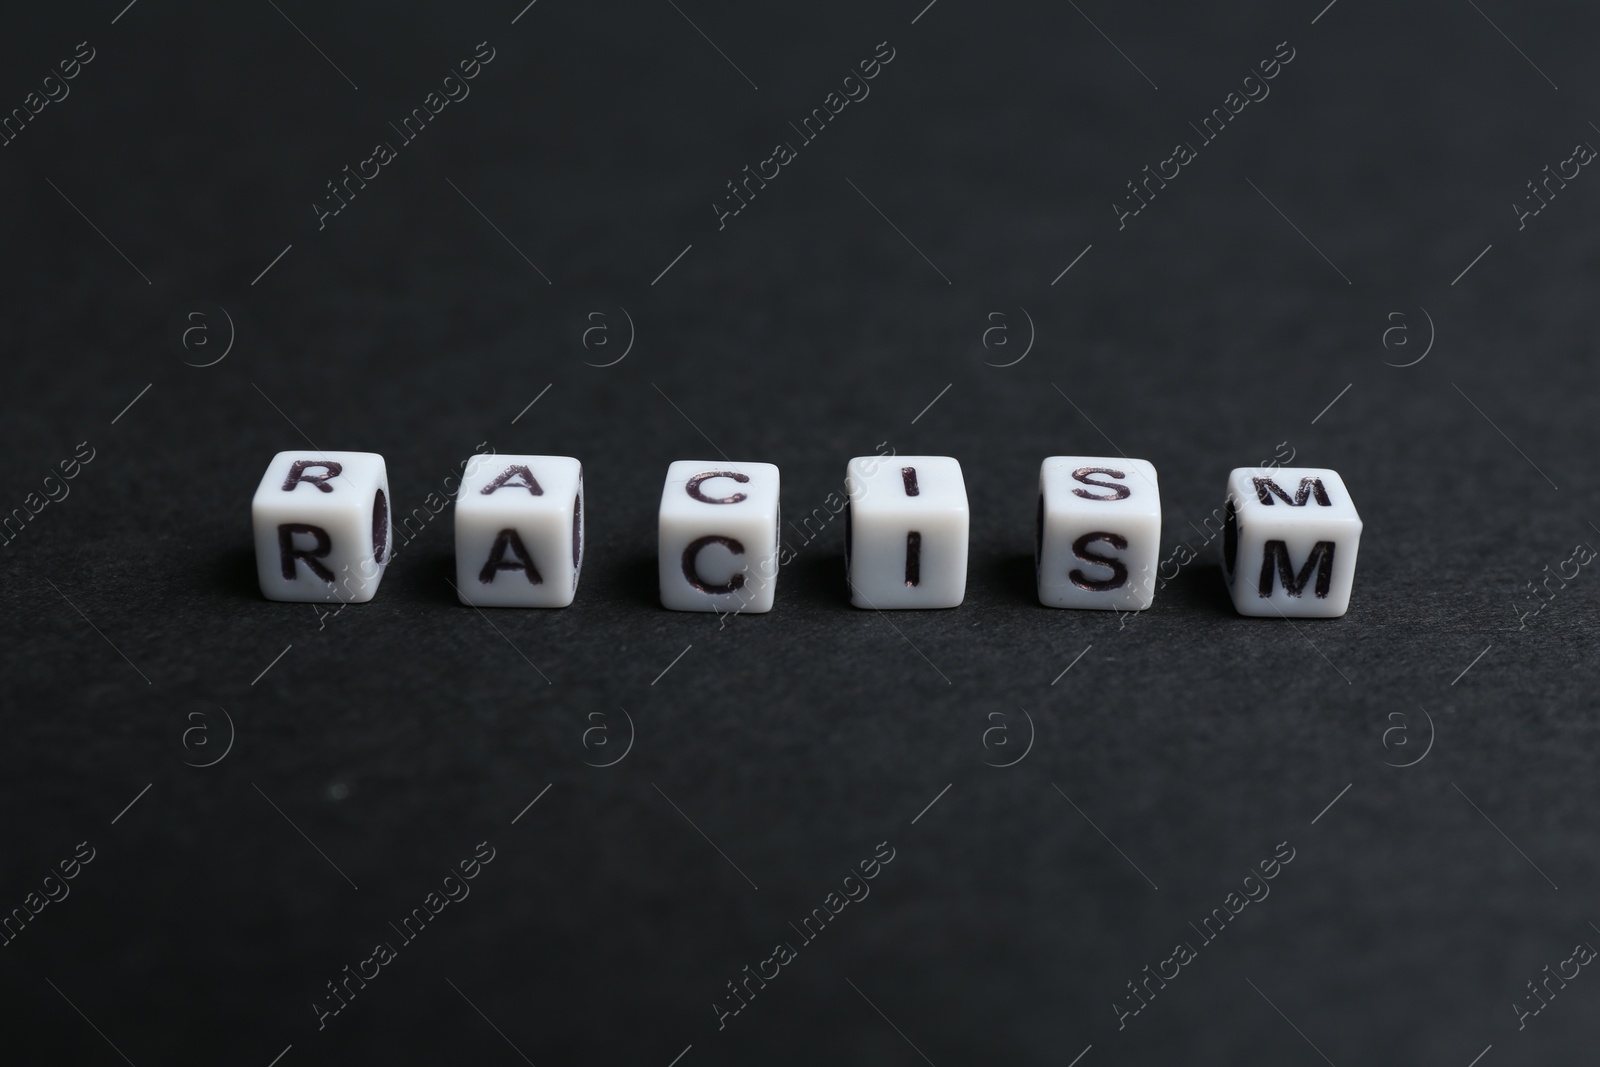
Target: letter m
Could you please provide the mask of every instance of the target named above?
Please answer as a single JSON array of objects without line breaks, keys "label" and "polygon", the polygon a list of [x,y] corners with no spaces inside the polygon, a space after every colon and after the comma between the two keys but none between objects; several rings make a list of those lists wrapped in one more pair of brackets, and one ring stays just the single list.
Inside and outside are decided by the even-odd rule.
[{"label": "letter m", "polygon": [[1303,507],[1313,495],[1319,506],[1331,506],[1330,498],[1320,478],[1302,478],[1294,499],[1271,478],[1253,477],[1253,481],[1259,503],[1272,507],[1274,495],[1288,506]]},{"label": "letter m", "polygon": [[1275,578],[1281,580],[1285,591],[1289,596],[1300,597],[1314,571],[1316,575],[1315,596],[1324,599],[1329,595],[1335,551],[1334,541],[1320,541],[1315,544],[1298,573],[1294,570],[1286,543],[1281,540],[1268,540],[1265,545],[1259,581],[1259,595],[1263,598],[1271,597]]}]

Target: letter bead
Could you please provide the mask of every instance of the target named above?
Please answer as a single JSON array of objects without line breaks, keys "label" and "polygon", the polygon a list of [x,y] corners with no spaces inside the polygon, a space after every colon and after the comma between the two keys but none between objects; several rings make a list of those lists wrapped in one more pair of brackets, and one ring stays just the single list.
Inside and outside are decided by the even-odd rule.
[{"label": "letter bead", "polygon": [[1339,474],[1331,469],[1297,468],[1237,468],[1229,475],[1223,543],[1223,573],[1236,610],[1242,615],[1273,617],[1339,617],[1346,612],[1351,592],[1362,523]]},{"label": "letter bead", "polygon": [[382,455],[362,452],[318,452],[309,450],[280,452],[272,459],[252,499],[252,517],[259,584],[263,595],[270,600],[294,602],[366,602],[374,597],[390,556],[391,530],[386,467]]},{"label": "letter bead", "polygon": [[846,531],[846,576],[854,606],[881,609],[930,609],[958,607],[964,599],[969,543],[969,509],[960,463],[951,457],[879,455],[853,458],[847,463],[846,481],[849,498]]},{"label": "letter bead", "polygon": [[680,460],[669,464],[659,509],[658,560],[660,599],[665,608],[682,611],[765,613],[773,607],[779,562],[779,469],[772,463]]},{"label": "letter bead", "polygon": [[1153,601],[1161,532],[1160,496],[1155,467],[1148,461],[1118,457],[1053,456],[1041,463],[1035,541],[1038,600],[1049,607],[1127,611],[1148,609]]},{"label": "letter bead", "polygon": [[477,455],[465,462],[461,484],[456,494],[454,522],[457,594],[462,603],[476,607],[567,607],[573,602],[582,566],[584,544],[583,479],[582,464],[572,456]]}]

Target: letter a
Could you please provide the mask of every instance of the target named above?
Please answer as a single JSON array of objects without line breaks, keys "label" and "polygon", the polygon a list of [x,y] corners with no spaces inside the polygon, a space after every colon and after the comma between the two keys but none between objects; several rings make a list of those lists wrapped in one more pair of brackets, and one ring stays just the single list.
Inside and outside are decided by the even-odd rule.
[{"label": "letter a", "polygon": [[[528,466],[517,464],[509,466],[497,477],[480,491],[482,495],[489,495],[501,488],[525,488],[534,496],[543,496],[543,491]],[[520,481],[512,481],[513,478],[520,478]]]},{"label": "letter a", "polygon": [[[541,584],[543,579],[515,529],[508,528],[499,531],[487,559],[479,575],[480,583],[491,584],[500,570],[522,570],[530,584]],[[512,560],[505,559],[508,554],[512,556]]]}]

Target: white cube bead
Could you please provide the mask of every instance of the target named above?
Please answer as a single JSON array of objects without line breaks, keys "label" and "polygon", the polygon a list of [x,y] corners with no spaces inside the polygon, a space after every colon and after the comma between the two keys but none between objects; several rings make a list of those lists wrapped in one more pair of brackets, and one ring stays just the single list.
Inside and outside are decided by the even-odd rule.
[{"label": "white cube bead", "polygon": [[763,613],[773,607],[779,560],[779,468],[772,464],[753,462],[679,460],[669,464],[659,510],[658,561],[661,604],[670,610]]},{"label": "white cube bead", "polygon": [[461,603],[478,607],[565,607],[572,604],[580,575],[583,555],[583,483],[581,462],[572,457],[521,455],[480,455],[467,461],[455,502],[456,589]]},{"label": "white cube bead", "polygon": [[271,600],[298,602],[366,602],[375,595],[389,557],[391,530],[386,467],[382,455],[362,452],[317,452],[310,449],[280,452],[271,461],[251,502],[259,585],[264,596]]},{"label": "white cube bead", "polygon": [[1126,611],[1148,609],[1153,601],[1161,532],[1160,496],[1155,467],[1148,461],[1122,458],[1059,456],[1046,458],[1041,465],[1036,527],[1037,592],[1042,604],[1053,607]]},{"label": "white cube bead", "polygon": [[1223,571],[1236,611],[1246,616],[1337,617],[1346,612],[1352,587],[1362,523],[1340,476],[1334,470],[1309,468],[1238,468],[1229,473],[1223,545]]},{"label": "white cube bead", "polygon": [[969,532],[968,503],[960,463],[951,457],[874,455],[849,459],[845,478],[849,497],[846,532],[846,572],[853,605],[864,608],[893,609],[951,608],[962,604],[966,584]]}]

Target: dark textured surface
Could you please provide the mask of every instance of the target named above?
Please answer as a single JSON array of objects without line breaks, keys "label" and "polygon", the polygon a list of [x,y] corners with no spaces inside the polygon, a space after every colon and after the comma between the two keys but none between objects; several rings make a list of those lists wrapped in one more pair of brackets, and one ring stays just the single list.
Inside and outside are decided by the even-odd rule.
[{"label": "dark textured surface", "polygon": [[[96,457],[4,550],[0,906],[15,908],[85,839],[96,857],[0,954],[7,1062],[236,1062],[478,1062],[707,1063],[1069,1063],[1215,1063],[1469,1063],[1573,1063],[1596,1041],[1593,978],[1580,975],[1521,1030],[1512,1004],[1596,930],[1595,573],[1587,566],[1536,616],[1526,593],[1595,531],[1595,177],[1586,170],[1521,231],[1509,205],[1594,131],[1593,13],[1471,3],[1187,6],[899,5],[535,4],[365,6],[111,2],[0,16],[0,104],[12,108],[84,38],[97,56],[0,156],[7,297],[0,486],[11,509],[85,439]],[[590,544],[578,600],[570,610],[471,612],[451,592],[449,510],[398,549],[377,599],[326,619],[254,591],[247,501],[270,455],[303,442],[386,455],[397,519],[422,506],[474,447],[578,455],[586,466]],[[1273,457],[1341,470],[1366,523],[1352,609],[1341,621],[1288,623],[1234,617],[1209,546],[1136,618],[1039,608],[1029,561],[1037,463],[1048,453],[1140,455],[1161,471],[1167,555],[1219,504],[1227,469]],[[798,520],[840,486],[845,460],[880,444],[961,458],[974,513],[968,601],[959,610],[882,616],[846,605],[837,521],[784,568],[772,614],[719,621],[655,606],[653,518],[667,461],[718,454],[780,464],[786,516]],[[494,61],[323,230],[310,204],[484,40]],[[895,59],[722,231],[710,204],[885,39]],[[1110,205],[1283,41],[1294,61],[1124,230]],[[390,928],[483,840],[496,858],[412,945]],[[1295,858],[1213,944],[1191,929],[1283,841]],[[882,842],[895,857],[813,944],[792,928]],[[311,1004],[382,940],[399,956],[321,1031]],[[784,940],[799,955],[722,1031],[712,1004]],[[1126,985],[1187,939],[1199,956],[1119,1031]],[[206,323],[212,347],[176,345],[173,324]]]}]

